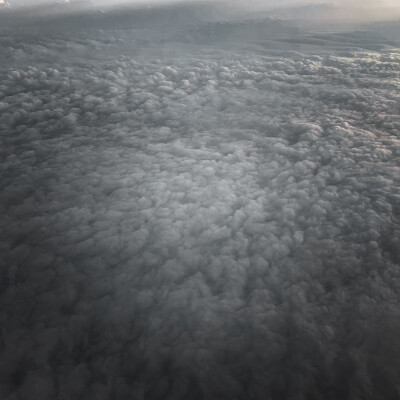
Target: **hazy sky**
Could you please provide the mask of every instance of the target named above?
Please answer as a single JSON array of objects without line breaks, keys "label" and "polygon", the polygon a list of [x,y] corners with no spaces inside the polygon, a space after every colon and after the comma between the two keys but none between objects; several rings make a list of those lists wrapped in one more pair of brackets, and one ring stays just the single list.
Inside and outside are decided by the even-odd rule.
[{"label": "hazy sky", "polygon": [[[329,4],[337,7],[336,12],[325,15],[321,15],[321,20],[339,20],[351,22],[371,21],[378,20],[391,19],[400,17],[400,0],[354,0],[350,1],[346,0],[205,0],[205,2],[213,3],[217,2],[226,4],[227,8],[235,6],[243,7],[247,11],[253,10],[258,8],[265,9],[277,8],[315,4]],[[193,1],[197,2],[200,0],[91,0],[92,4],[104,6],[110,6],[121,3],[128,4],[165,4],[181,2],[186,3]],[[82,0],[74,0],[78,2]]]},{"label": "hazy sky", "polygon": [[[258,0],[240,0],[228,2],[233,3],[242,4],[247,6],[251,3],[260,5],[275,6],[288,5],[327,3],[339,5],[349,6],[349,2],[346,0],[333,0],[329,1],[321,0],[316,0],[312,1],[306,0],[266,0],[262,1]],[[350,2],[353,7],[357,6],[362,8],[369,7],[400,7],[398,0],[381,0],[377,1],[369,0],[354,0]],[[142,3],[170,3],[180,1],[178,0],[91,0],[90,2],[94,4],[108,4],[129,3],[133,4]],[[10,3],[29,5],[31,6],[36,4],[51,3],[74,2],[78,3],[81,2],[87,2],[87,0],[9,0]],[[0,0],[0,4],[4,2],[4,0]],[[188,2],[192,0],[187,0],[183,2]]]},{"label": "hazy sky", "polygon": [[[350,2],[346,0],[228,0],[205,0],[211,3],[216,2],[225,3],[228,5],[242,6],[247,9],[260,7],[265,8],[275,8],[289,6],[295,6],[313,4],[330,4],[347,9],[356,9],[363,14],[367,10],[378,10],[377,13],[380,14],[384,13],[384,10],[396,8],[400,11],[400,2],[397,0],[381,0],[377,1],[371,0],[353,0]],[[186,3],[194,1],[198,2],[198,0],[8,0],[9,3],[16,6],[30,6],[59,3],[81,3],[104,6],[111,6],[119,4],[166,4],[179,2]],[[0,4],[5,2],[5,0],[0,0]]]},{"label": "hazy sky", "polygon": [[[197,3],[202,2],[210,5],[217,3],[224,5],[220,10],[233,11],[246,14],[249,12],[269,11],[278,12],[275,17],[283,19],[295,19],[304,20],[321,25],[330,24],[352,26],[356,24],[390,20],[396,20],[400,18],[400,0],[353,0],[350,2],[347,0],[7,0],[11,4],[17,8],[43,6],[35,11],[41,14],[64,12],[77,9],[67,7],[53,8],[55,7],[47,8],[42,5],[49,4],[71,3],[81,6],[77,8],[79,9],[100,7],[104,9],[122,4],[126,5],[128,4],[141,6],[146,5],[164,5],[176,3],[186,4],[195,2]],[[327,4],[334,7],[328,9],[322,8],[318,11],[317,9],[310,13],[307,11],[298,12],[293,10],[288,11],[283,9],[291,6],[296,7],[309,5],[311,4]],[[0,3],[8,2],[6,0],[0,0]]]}]

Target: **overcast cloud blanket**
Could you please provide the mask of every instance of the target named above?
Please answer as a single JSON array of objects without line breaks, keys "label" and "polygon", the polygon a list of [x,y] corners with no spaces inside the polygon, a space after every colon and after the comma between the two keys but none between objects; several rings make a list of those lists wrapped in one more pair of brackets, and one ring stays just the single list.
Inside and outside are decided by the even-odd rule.
[{"label": "overcast cloud blanket", "polygon": [[[387,400],[400,398],[399,286],[400,282],[400,117],[400,52],[394,46],[380,45],[361,34],[282,36],[272,44],[246,42],[240,51],[232,45],[216,47],[197,44],[204,29],[183,38],[180,44],[143,45],[140,52],[134,31],[92,31],[92,37],[8,34],[1,37],[0,103],[1,163],[0,397],[5,400],[89,400],[162,399],[177,400],[360,399]],[[189,52],[188,43],[197,42]]]}]

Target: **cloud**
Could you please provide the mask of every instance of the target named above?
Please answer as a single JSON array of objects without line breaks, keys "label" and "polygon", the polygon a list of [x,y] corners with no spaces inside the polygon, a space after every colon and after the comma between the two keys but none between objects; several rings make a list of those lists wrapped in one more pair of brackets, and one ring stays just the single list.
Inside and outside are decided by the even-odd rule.
[{"label": "cloud", "polygon": [[0,317],[3,325],[0,364],[0,395],[6,399],[165,399],[394,398],[398,396],[399,308],[399,164],[398,76],[400,57],[397,49],[383,41],[354,34],[283,33],[265,43],[243,40],[215,44],[219,23],[208,37],[140,44],[145,31],[89,30],[65,34],[27,36],[10,32],[1,38],[2,51],[0,121],[2,158],[1,167],[0,220],[1,272]]}]

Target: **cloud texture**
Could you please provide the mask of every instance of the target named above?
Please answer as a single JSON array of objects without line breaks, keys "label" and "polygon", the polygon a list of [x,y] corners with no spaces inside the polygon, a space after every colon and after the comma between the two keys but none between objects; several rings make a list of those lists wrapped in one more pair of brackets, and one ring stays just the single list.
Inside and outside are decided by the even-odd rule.
[{"label": "cloud texture", "polygon": [[[400,157],[399,80],[400,52],[386,44],[366,49],[371,42],[354,34],[280,37],[270,51],[248,42],[246,52],[203,46],[173,52],[165,43],[158,51],[131,53],[130,32],[95,31],[95,38],[5,35],[1,39],[2,68],[0,74],[1,185],[0,204],[1,295],[0,394],[3,400],[152,399],[395,399],[399,397],[400,342],[399,338],[400,232]],[[330,42],[331,49],[317,46]]]}]

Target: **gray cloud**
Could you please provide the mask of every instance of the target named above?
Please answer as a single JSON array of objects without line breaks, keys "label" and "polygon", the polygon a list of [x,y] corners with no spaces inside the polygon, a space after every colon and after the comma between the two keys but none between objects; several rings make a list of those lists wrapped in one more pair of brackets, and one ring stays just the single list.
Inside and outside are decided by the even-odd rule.
[{"label": "gray cloud", "polygon": [[399,394],[399,251],[400,229],[398,81],[400,56],[397,48],[372,36],[279,32],[266,43],[243,40],[215,44],[220,25],[216,24],[207,36],[202,29],[178,42],[142,44],[143,31],[94,30],[82,33],[29,36],[11,32],[1,38],[3,58],[0,79],[1,178],[0,212],[1,274],[0,317],[3,326],[0,362],[0,395],[6,399],[273,399],[363,399],[396,398]]}]

